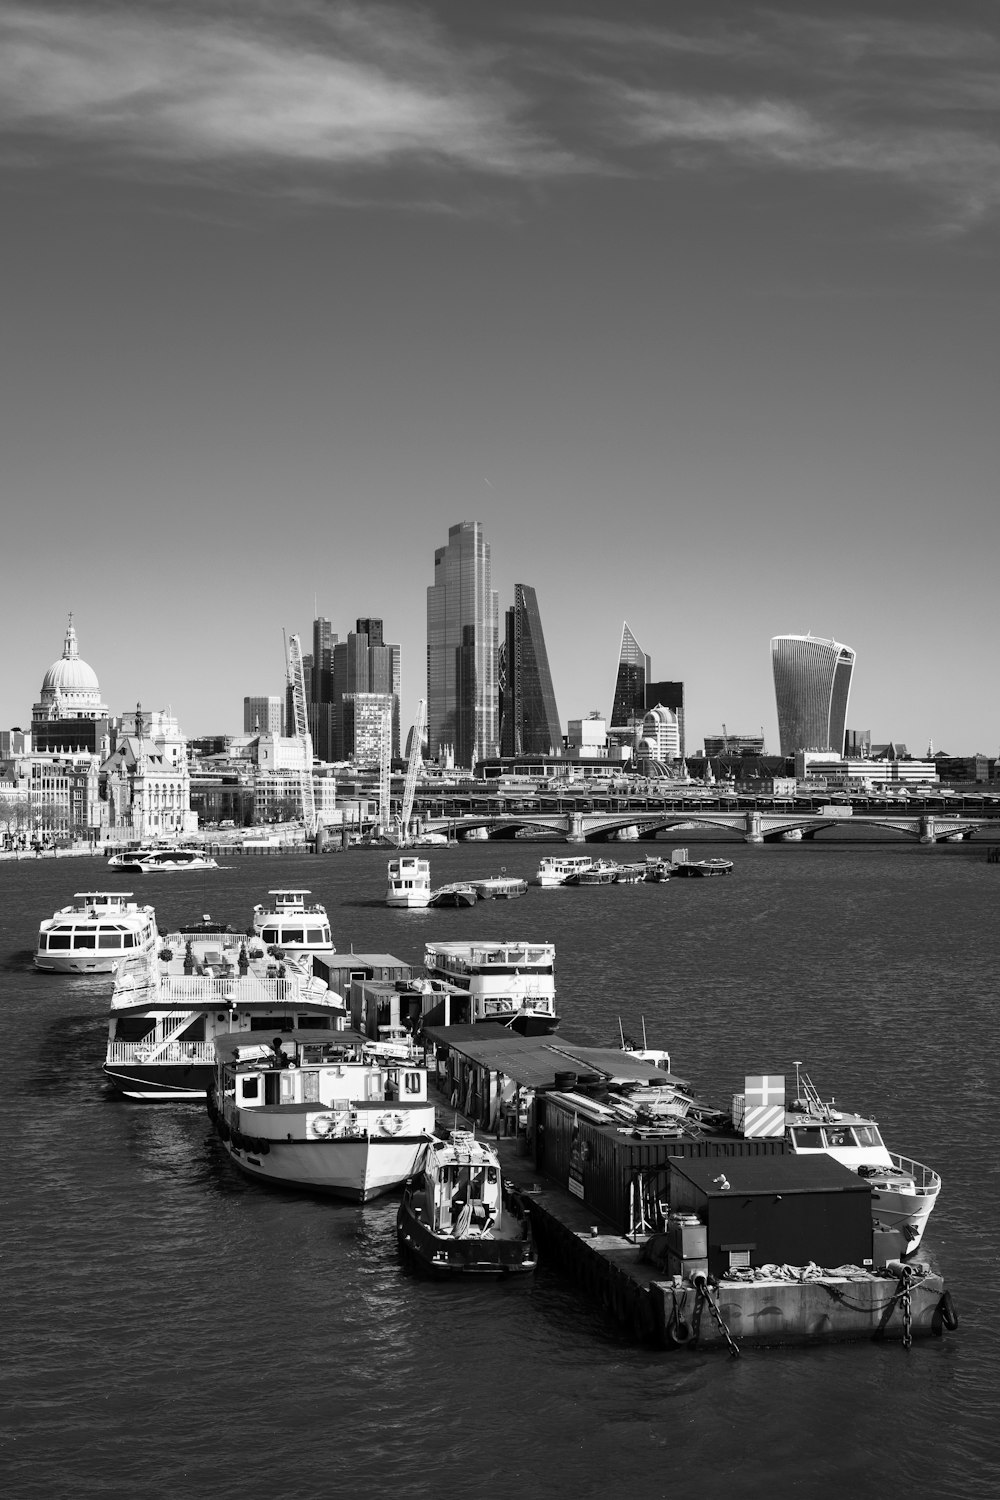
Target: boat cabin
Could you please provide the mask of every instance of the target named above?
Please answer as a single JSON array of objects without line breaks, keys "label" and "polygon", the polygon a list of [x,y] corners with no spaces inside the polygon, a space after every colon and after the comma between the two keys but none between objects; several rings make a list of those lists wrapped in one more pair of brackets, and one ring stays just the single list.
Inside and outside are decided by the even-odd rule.
[{"label": "boat cabin", "polygon": [[432,1233],[458,1237],[476,1232],[485,1233],[499,1221],[502,1205],[502,1182],[498,1159],[491,1147],[477,1140],[473,1132],[454,1129],[446,1141],[438,1140],[429,1144],[423,1160],[424,1206]]},{"label": "boat cabin", "polygon": [[332,950],[333,946],[329,921],[325,907],[318,903],[306,903],[311,893],[308,889],[281,888],[269,891],[273,904],[266,909],[261,903],[254,908],[254,932],[265,946],[291,950],[312,949]]}]

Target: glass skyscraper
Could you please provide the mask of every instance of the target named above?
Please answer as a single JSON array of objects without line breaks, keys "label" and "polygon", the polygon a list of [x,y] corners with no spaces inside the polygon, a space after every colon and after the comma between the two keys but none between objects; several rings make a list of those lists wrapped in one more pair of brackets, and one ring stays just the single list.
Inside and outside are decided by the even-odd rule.
[{"label": "glass skyscraper", "polygon": [[855,654],[852,649],[833,640],[806,636],[787,635],[772,638],[771,647],[781,754],[787,757],[800,750],[832,750],[841,756],[844,752],[847,711]]},{"label": "glass skyscraper", "polygon": [[528,586],[516,584],[514,605],[506,610],[505,635],[499,658],[500,754],[506,757],[531,754],[551,754],[562,745],[561,730],[535,590]]},{"label": "glass skyscraper", "polygon": [[609,731],[628,729],[635,720],[642,720],[646,711],[645,687],[651,676],[650,657],[642,651],[625,621],[623,628],[617,676]]},{"label": "glass skyscraper", "polygon": [[470,767],[479,759],[498,754],[498,599],[492,584],[490,549],[479,522],[463,522],[449,528],[449,544],[435,551],[433,584],[427,589],[427,699],[429,755],[436,756],[441,746],[453,746],[456,765]]}]

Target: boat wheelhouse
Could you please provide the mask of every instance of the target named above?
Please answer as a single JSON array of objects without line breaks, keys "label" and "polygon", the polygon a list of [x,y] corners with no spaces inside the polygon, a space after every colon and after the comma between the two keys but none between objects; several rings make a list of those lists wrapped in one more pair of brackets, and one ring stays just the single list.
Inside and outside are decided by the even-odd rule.
[{"label": "boat wheelhouse", "polygon": [[115,854],[109,857],[107,862],[108,868],[119,869],[131,873],[151,873],[218,868],[218,862],[203,849],[195,847],[174,847],[164,846],[138,849]]},{"label": "boat wheelhouse", "polygon": [[535,879],[537,884],[544,887],[565,885],[572,876],[577,876],[585,870],[592,868],[595,860],[590,856],[576,855],[572,856],[553,856],[543,857],[540,861]]},{"label": "boat wheelhouse", "polygon": [[156,950],[157,934],[154,908],[149,905],[139,905],[132,900],[133,892],[88,891],[75,893],[72,904],[62,908],[41,923],[33,961],[36,968],[48,972],[71,973],[95,973],[110,972],[125,959],[152,957]]},{"label": "boat wheelhouse", "polygon": [[401,855],[388,862],[386,905],[395,908],[426,908],[431,901],[430,864],[428,860],[414,855]]},{"label": "boat wheelhouse", "polygon": [[310,957],[273,959],[245,935],[221,933],[199,936],[175,934],[164,937],[160,958],[124,964],[118,969],[111,1003],[104,1073],[113,1091],[136,1100],[201,1100],[213,1081],[216,1061],[215,1043],[218,1036],[262,1028],[274,1032],[298,1028],[324,1040],[343,1030],[348,1012],[339,995],[312,973]]},{"label": "boat wheelhouse", "polygon": [[311,953],[334,953],[336,949],[332,941],[330,923],[326,909],[322,904],[308,901],[311,891],[301,888],[281,888],[268,891],[273,903],[266,907],[262,904],[255,906],[253,916],[253,934],[265,947],[279,950],[284,954]]},{"label": "boat wheelhouse", "polygon": [[440,941],[425,943],[424,963],[425,973],[431,981],[443,981],[468,995],[470,1000],[470,1022],[493,1021],[526,1035],[544,1035],[555,1031],[559,1019],[555,1010],[555,944],[523,941]]},{"label": "boat wheelhouse", "polygon": [[783,1113],[783,1136],[791,1152],[797,1156],[827,1154],[868,1181],[872,1191],[872,1217],[876,1231],[882,1231],[882,1255],[911,1256],[918,1248],[942,1185],[940,1176],[929,1167],[886,1148],[876,1119],[824,1102],[807,1074],[797,1072],[796,1098],[788,1109],[784,1109],[784,1077],[747,1079],[747,1090],[733,1099],[733,1120],[746,1136],[754,1133],[753,1116],[748,1116],[748,1100],[753,1099],[752,1108],[764,1109],[748,1086],[753,1083],[771,1084],[774,1097],[770,1105]]},{"label": "boat wheelhouse", "polygon": [[413,1060],[373,1056],[368,1040],[355,1032],[323,1037],[306,1030],[266,1031],[216,1038],[217,1072],[208,1097],[209,1114],[230,1158],[244,1173],[273,1185],[319,1192],[364,1203],[401,1185],[412,1173],[436,1123],[434,1105],[427,1098],[427,1068]]},{"label": "boat wheelhouse", "polygon": [[503,1181],[498,1153],[491,1143],[477,1139],[473,1131],[452,1130],[447,1140],[437,1139],[426,1144],[413,1176],[407,1182],[397,1216],[397,1233],[401,1250],[415,1261],[418,1267],[434,1275],[507,1275],[534,1271],[537,1260],[527,1208],[512,1184]]}]

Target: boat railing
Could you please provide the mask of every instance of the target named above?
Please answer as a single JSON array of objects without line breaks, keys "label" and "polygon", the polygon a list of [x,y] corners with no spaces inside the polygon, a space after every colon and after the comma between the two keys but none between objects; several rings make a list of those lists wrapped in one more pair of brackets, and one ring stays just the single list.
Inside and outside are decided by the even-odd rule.
[{"label": "boat railing", "polygon": [[298,977],[264,977],[251,970],[246,975],[231,977],[196,975],[163,975],[159,986],[165,1004],[176,1003],[192,1008],[217,1005],[231,1007],[258,1002],[283,1002],[297,999],[302,995],[303,983]]},{"label": "boat railing", "polygon": [[153,1062],[160,1063],[190,1062],[215,1063],[215,1051],[213,1042],[197,1041],[175,1041],[159,1048],[152,1033],[148,1037],[138,1042],[110,1041],[107,1050],[107,1062],[120,1064]]},{"label": "boat railing", "polygon": [[897,1153],[890,1151],[889,1155],[893,1165],[897,1170],[907,1173],[913,1177],[916,1193],[921,1194],[936,1194],[941,1188],[941,1178],[935,1171],[923,1164],[913,1159],[904,1157]]}]

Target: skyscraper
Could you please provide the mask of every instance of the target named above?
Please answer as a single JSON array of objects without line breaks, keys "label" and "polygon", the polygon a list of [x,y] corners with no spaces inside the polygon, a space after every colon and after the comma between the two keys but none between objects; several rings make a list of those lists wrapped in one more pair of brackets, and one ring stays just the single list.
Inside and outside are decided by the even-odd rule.
[{"label": "skyscraper", "polygon": [[513,756],[534,753],[548,755],[561,745],[561,730],[535,590],[528,586],[516,584],[514,605],[506,610],[505,639],[501,647],[498,670],[501,756]]},{"label": "skyscraper", "polygon": [[831,750],[842,755],[844,751],[846,721],[855,651],[833,640],[806,636],[788,635],[772,638],[771,647],[781,754],[788,757],[799,750]]},{"label": "skyscraper", "polygon": [[498,687],[497,683],[498,601],[492,582],[490,549],[479,522],[463,522],[449,528],[449,544],[435,551],[433,584],[427,589],[427,690],[429,754],[436,756],[441,745],[453,745],[457,765],[472,766],[478,758],[498,753]]},{"label": "skyscraper", "polygon": [[625,621],[623,628],[619,660],[609,732],[628,729],[634,720],[642,720],[646,710],[645,687],[651,676],[650,656],[644,654]]}]

